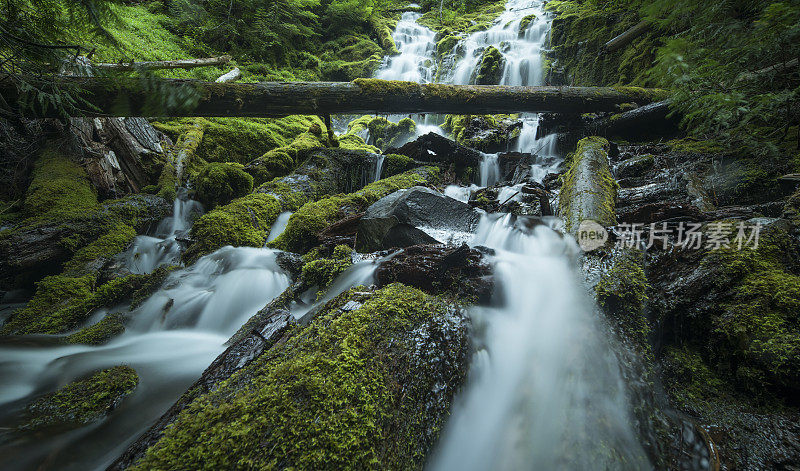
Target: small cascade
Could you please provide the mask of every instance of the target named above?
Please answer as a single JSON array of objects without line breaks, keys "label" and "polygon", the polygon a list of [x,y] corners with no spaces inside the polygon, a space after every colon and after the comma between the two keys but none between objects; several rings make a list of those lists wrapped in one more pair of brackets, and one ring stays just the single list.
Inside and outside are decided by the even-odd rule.
[{"label": "small cascade", "polygon": [[189,199],[185,188],[181,188],[174,202],[172,215],[163,219],[159,224],[153,236],[141,235],[136,237],[124,255],[125,267],[133,273],[140,274],[150,273],[160,266],[180,263],[181,246],[176,239],[186,234],[192,223],[203,211],[203,207],[199,202]]},{"label": "small cascade", "polygon": [[500,179],[500,167],[498,161],[498,154],[484,154],[482,156],[479,169],[479,181],[481,187],[486,187],[496,184]]},{"label": "small cascade", "polygon": [[649,463],[633,429],[626,391],[617,359],[607,342],[607,337],[577,276],[575,258],[579,249],[573,240],[565,238],[546,225],[528,227],[523,219],[508,215],[485,215],[471,244],[487,246],[495,250],[494,267],[497,283],[497,307],[473,308],[472,317],[479,335],[476,342],[483,348],[475,357],[471,371],[471,379],[462,396],[456,402],[429,470],[505,470],[528,469],[534,463],[540,469],[649,469]]},{"label": "small cascade", "polygon": [[383,154],[378,154],[376,159],[374,175],[372,181],[373,182],[380,180],[384,162],[384,158],[385,158]]},{"label": "small cascade", "polygon": [[393,34],[393,38],[400,54],[393,56],[385,57],[383,66],[375,73],[375,78],[387,80],[399,80],[423,83],[433,82],[435,70],[435,32],[417,23],[422,14],[414,12],[404,12],[401,17]]},{"label": "small cascade", "polygon": [[293,212],[289,211],[284,211],[279,214],[275,221],[272,225],[266,242],[270,242],[274,240],[283,233],[287,226],[290,218]]}]

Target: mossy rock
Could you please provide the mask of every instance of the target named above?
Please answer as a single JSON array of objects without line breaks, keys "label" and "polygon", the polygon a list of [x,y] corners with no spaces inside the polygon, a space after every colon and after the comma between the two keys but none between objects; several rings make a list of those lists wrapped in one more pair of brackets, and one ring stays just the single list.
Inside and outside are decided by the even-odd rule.
[{"label": "mossy rock", "polygon": [[437,42],[436,47],[437,55],[441,57],[452,53],[455,47],[461,39],[458,36],[450,34],[445,36]]},{"label": "mossy rock", "polygon": [[112,313],[107,315],[100,321],[73,334],[69,335],[66,339],[67,343],[77,344],[98,345],[103,345],[113,338],[125,332],[124,317],[123,313]]},{"label": "mossy rock", "polygon": [[385,117],[363,116],[352,121],[348,125],[348,131],[344,136],[355,136],[361,139],[359,135],[368,130],[369,135],[367,144],[383,149],[399,146],[415,135],[416,131],[416,124],[412,119],[407,117],[401,119],[396,123],[390,121]]},{"label": "mossy rock", "polygon": [[493,46],[489,46],[483,52],[480,63],[477,70],[476,83],[480,85],[494,85],[499,83],[501,79],[505,64],[505,59],[500,51]]},{"label": "mossy rock", "polygon": [[25,409],[30,418],[19,429],[26,431],[36,431],[48,428],[57,428],[62,429],[77,428],[104,418],[120,404],[124,398],[132,392],[138,384],[139,379],[136,371],[127,366],[117,366],[97,373],[87,379],[70,383],[59,389],[36,400]]},{"label": "mossy rock", "polygon": [[519,26],[519,36],[522,37],[524,36],[525,32],[529,26],[531,22],[535,21],[537,17],[536,16],[535,14],[531,14],[526,16],[521,19]]},{"label": "mossy rock", "polygon": [[304,132],[295,137],[288,145],[273,149],[248,164],[243,170],[253,176],[255,185],[259,185],[272,179],[289,174],[296,166],[307,150],[326,147],[327,143],[327,129],[321,121],[318,123],[314,123]]},{"label": "mossy rock", "polygon": [[304,253],[318,244],[317,234],[331,224],[348,215],[361,211],[379,199],[397,190],[434,182],[438,177],[439,169],[435,167],[421,167],[421,168],[380,180],[370,184],[358,191],[349,194],[333,196],[305,204],[291,216],[284,232],[269,244],[272,247],[296,253]]},{"label": "mossy rock", "polygon": [[208,208],[210,209],[218,205],[228,204],[233,199],[247,195],[253,190],[253,177],[242,170],[242,166],[234,164],[213,162],[206,165],[195,179],[196,198]]},{"label": "mossy rock", "polygon": [[315,258],[308,261],[302,267],[301,277],[304,286],[312,287],[316,286],[319,292],[324,292],[334,279],[352,265],[352,248],[346,245],[339,245],[334,248],[333,252],[329,258]]},{"label": "mossy rock", "polygon": [[422,469],[445,423],[453,396],[465,378],[469,354],[469,332],[464,314],[441,300],[400,284],[392,284],[373,293],[363,293],[364,287],[347,292],[328,302],[307,327],[296,326],[280,341],[210,392],[194,399],[132,469],[148,469],[180,467],[226,469],[245,467],[264,469]]}]

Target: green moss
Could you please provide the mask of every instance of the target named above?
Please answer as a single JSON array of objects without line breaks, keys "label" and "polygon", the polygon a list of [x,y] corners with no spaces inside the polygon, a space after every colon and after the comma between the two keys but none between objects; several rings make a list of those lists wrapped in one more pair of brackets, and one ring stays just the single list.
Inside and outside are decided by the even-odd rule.
[{"label": "green moss", "polygon": [[519,137],[520,127],[515,127],[509,131],[509,126],[518,120],[519,114],[501,114],[499,115],[447,115],[441,129],[448,131],[456,142],[468,147],[486,152],[500,148],[506,148],[509,140]]},{"label": "green moss", "polygon": [[253,189],[253,176],[243,171],[241,165],[213,162],[206,165],[195,179],[196,198],[210,210],[218,205],[228,204],[232,199],[248,195]]},{"label": "green moss", "polygon": [[654,62],[660,41],[656,33],[650,32],[635,39],[621,51],[604,55],[599,54],[605,43],[635,25],[640,21],[636,14],[637,8],[627,8],[621,4],[605,3],[601,6],[593,2],[566,1],[548,2],[547,9],[556,13],[551,30],[552,55],[556,60],[556,65],[566,73],[565,83],[571,85],[600,85],[621,84],[654,85],[648,73]]},{"label": "green moss", "polygon": [[271,242],[270,246],[284,250],[303,254],[317,243],[316,234],[346,214],[362,210],[379,199],[396,190],[422,184],[438,177],[438,168],[424,167],[419,171],[411,171],[375,182],[354,193],[333,196],[305,204],[291,216],[286,229],[278,238]]},{"label": "green moss", "polygon": [[369,133],[369,143],[383,149],[391,147],[396,147],[402,144],[415,135],[416,129],[416,124],[411,118],[402,118],[396,123],[390,121],[386,118],[381,116],[374,117],[370,116],[362,116],[348,123],[348,132],[340,138],[340,147],[343,147],[342,141],[349,141],[345,145],[349,146],[364,141],[357,135],[367,130]]},{"label": "green moss", "polygon": [[498,49],[493,46],[490,46],[484,50],[478,69],[476,83],[480,85],[490,85],[499,84],[505,64],[505,59]]},{"label": "green moss", "polygon": [[282,210],[281,204],[275,196],[259,193],[254,193],[237,199],[228,204],[217,208],[199,218],[193,225],[190,233],[192,238],[196,241],[184,254],[184,259],[191,262],[203,255],[214,251],[226,245],[260,247],[264,245],[271,226]]},{"label": "green moss", "polygon": [[[730,365],[735,376],[747,379],[751,384],[739,384],[749,390],[757,390],[765,387],[794,389],[800,386],[800,282],[800,277],[788,268],[786,254],[790,252],[795,243],[787,231],[773,229],[762,233],[758,249],[731,247],[713,251],[702,260],[702,267],[716,269],[715,283],[729,292],[718,316],[711,319],[711,333],[720,342],[719,353],[715,356],[718,362]],[[738,373],[738,368],[747,368],[746,372],[759,371],[759,375]]]},{"label": "green moss", "polygon": [[33,297],[25,307],[15,312],[0,331],[0,335],[41,333],[46,334],[59,334],[75,327],[87,319],[94,310],[101,307],[111,307],[131,297],[135,291],[143,287],[151,275],[130,275],[112,280],[95,288],[96,273],[80,276],[55,275],[46,277],[36,284],[36,291]]},{"label": "green moss", "polygon": [[402,173],[409,170],[415,166],[415,161],[411,158],[407,156],[398,154],[388,154],[384,156],[383,170],[382,175],[388,177]]},{"label": "green moss", "polygon": [[383,60],[382,54],[375,54],[363,60],[352,61],[336,60],[324,63],[322,67],[322,76],[325,80],[338,81],[350,81],[358,78],[371,77],[381,64]]},{"label": "green moss", "polygon": [[441,57],[450,54],[461,39],[458,36],[451,34],[445,36],[437,42],[436,48],[437,54]]},{"label": "green moss", "polygon": [[535,14],[531,14],[526,16],[521,19],[519,26],[519,33],[520,37],[523,37],[526,29],[527,29],[531,22],[533,22],[537,18]]},{"label": "green moss", "polygon": [[311,259],[304,264],[302,271],[301,278],[306,286],[316,286],[320,293],[324,292],[334,279],[352,265],[351,247],[344,245],[340,245],[335,247],[330,258],[317,258]]},{"label": "green moss", "polygon": [[114,337],[123,333],[125,329],[124,322],[124,316],[120,313],[110,313],[98,322],[66,337],[66,342],[75,344],[101,345],[106,343]]},{"label": "green moss", "polygon": [[594,136],[585,138],[579,141],[575,152],[568,155],[565,160],[568,170],[561,178],[563,183],[559,196],[559,213],[565,221],[567,231],[572,232],[577,230],[581,221],[591,219],[604,226],[608,227],[616,224],[615,204],[617,184],[611,173],[608,157],[609,144],[606,139]]},{"label": "green moss", "polygon": [[[194,400],[132,469],[169,469],[177,467],[219,469],[243,468],[266,469],[421,469],[443,423],[453,388],[460,384],[464,371],[455,369],[461,362],[455,358],[464,346],[463,339],[450,337],[447,345],[426,346],[421,354],[414,332],[448,322],[449,306],[418,290],[393,283],[365,299],[354,293],[346,293],[334,299],[304,328],[296,328],[285,342],[280,342],[209,393]],[[447,359],[437,364],[420,361],[428,348]],[[361,306],[351,310],[338,309],[350,299],[360,299]],[[435,385],[441,374],[448,378],[444,394]]]},{"label": "green moss", "polygon": [[96,194],[88,179],[85,170],[77,163],[70,159],[68,155],[60,151],[56,143],[50,142],[42,151],[34,166],[31,182],[26,193],[23,208],[23,214],[28,218],[27,224],[35,224],[41,222],[49,223],[71,219],[84,218],[99,208]]},{"label": "green moss", "polygon": [[685,346],[680,348],[670,347],[665,350],[662,360],[668,380],[668,386],[671,398],[676,401],[678,406],[684,409],[696,408],[700,404],[708,404],[708,401],[727,396],[728,386],[706,363],[698,353]]},{"label": "green moss", "polygon": [[304,132],[298,135],[287,145],[273,149],[251,162],[245,167],[245,171],[252,175],[257,186],[274,178],[286,175],[299,163],[300,157],[306,151],[327,146],[327,129],[321,121],[314,123]]},{"label": "green moss", "polygon": [[645,304],[648,298],[647,293],[649,287],[643,266],[642,255],[635,250],[625,250],[615,255],[612,265],[601,277],[595,288],[596,297],[598,304],[624,331],[626,337],[634,341],[644,353],[652,353],[648,339],[651,329],[645,313]]},{"label": "green moss", "polygon": [[107,232],[89,244],[78,250],[70,261],[65,264],[64,268],[67,273],[83,273],[101,268],[98,266],[92,266],[92,262],[112,256],[125,250],[128,245],[137,235],[135,229],[126,224],[122,223],[118,225],[111,225],[108,232]]},{"label": "green moss", "polygon": [[449,34],[453,32],[466,33],[471,33],[488,29],[494,24],[496,20],[505,10],[505,0],[487,0],[489,1],[465,2],[456,10],[443,8],[440,16],[438,7],[432,9],[424,14],[418,21],[422,25],[426,26],[442,34]]},{"label": "green moss", "polygon": [[50,427],[71,428],[79,427],[103,418],[119,405],[123,399],[135,389],[139,380],[137,373],[131,368],[127,366],[117,366],[97,373],[87,379],[70,383],[54,392],[38,399],[27,407],[27,413],[32,417],[24,424],[20,428],[24,430],[37,430]]}]

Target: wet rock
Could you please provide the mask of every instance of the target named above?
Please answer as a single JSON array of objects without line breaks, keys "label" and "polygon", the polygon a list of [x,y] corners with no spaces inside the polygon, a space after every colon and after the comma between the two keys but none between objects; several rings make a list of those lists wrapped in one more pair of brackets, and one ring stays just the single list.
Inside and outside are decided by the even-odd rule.
[{"label": "wet rock", "polygon": [[29,416],[28,420],[20,426],[20,430],[33,431],[54,427],[62,429],[77,428],[103,418],[120,405],[123,399],[135,389],[139,380],[135,370],[126,366],[118,366],[97,373],[87,379],[70,383],[56,391],[39,398],[27,407],[26,412]]},{"label": "wet rock", "polygon": [[481,252],[464,244],[456,248],[440,245],[419,245],[408,247],[399,254],[382,263],[375,274],[380,287],[395,282],[399,282],[416,287],[432,294],[447,292],[455,295],[460,299],[471,299],[482,303],[489,302],[493,289],[493,281],[491,277],[491,266],[485,261]]},{"label": "wet rock", "polygon": [[[470,348],[469,324],[464,311],[413,288],[394,283],[376,291],[349,291],[331,300],[308,326],[289,326],[278,339],[261,350],[246,354],[243,366],[228,354],[235,348],[246,346],[246,342],[260,342],[264,330],[241,339],[215,361],[202,377],[156,425],[132,445],[109,469],[124,469],[134,464],[148,469],[165,467],[169,461],[189,468],[204,467],[228,469],[245,460],[260,469],[279,462],[283,468],[311,469],[334,468],[376,468],[420,469],[437,440],[455,394],[466,377]],[[223,370],[235,372],[208,389],[202,383],[224,363],[232,366]],[[347,440],[347,447],[331,449],[328,444]],[[285,315],[276,313],[270,319],[286,319]],[[343,422],[341,413],[346,408],[349,418]],[[197,455],[198,445],[210,451]]]},{"label": "wet rock", "polygon": [[483,85],[493,85],[499,83],[502,76],[505,63],[505,58],[499,50],[493,46],[490,46],[484,50],[477,71],[476,84]]},{"label": "wet rock", "polygon": [[423,187],[413,187],[409,189],[397,191],[379,200],[368,208],[359,222],[356,243],[357,249],[362,252],[371,252],[383,249],[428,243],[447,242],[436,240],[431,233],[443,238],[454,232],[470,232],[476,227],[479,220],[479,214],[468,205],[430,189]]},{"label": "wet rock", "polygon": [[441,164],[453,164],[458,171],[470,168],[477,170],[482,158],[482,153],[461,145],[436,133],[428,133],[398,148],[386,150],[385,154],[396,154],[408,156],[418,162],[427,162]]},{"label": "wet rock", "polygon": [[455,139],[457,143],[483,152],[494,153],[504,151],[513,146],[519,136],[523,124],[516,115],[448,115],[442,129],[448,130]]},{"label": "wet rock", "polygon": [[614,173],[617,179],[640,176],[647,170],[654,165],[654,158],[652,154],[647,154],[643,155],[638,155],[625,160],[617,164],[613,167]]}]

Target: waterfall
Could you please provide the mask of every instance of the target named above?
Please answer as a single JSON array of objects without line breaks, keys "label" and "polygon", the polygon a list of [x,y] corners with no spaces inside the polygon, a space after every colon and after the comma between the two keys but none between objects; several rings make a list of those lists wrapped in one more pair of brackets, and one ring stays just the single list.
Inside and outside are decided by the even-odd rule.
[{"label": "waterfall", "polygon": [[385,158],[383,154],[378,154],[376,158],[374,174],[372,181],[373,182],[380,180],[381,175]]},{"label": "waterfall", "polygon": [[500,177],[500,169],[498,161],[498,154],[483,154],[481,158],[479,169],[479,174],[480,186],[485,187],[493,185],[499,181]]},{"label": "waterfall", "polygon": [[632,428],[625,387],[616,357],[607,342],[604,331],[577,276],[575,259],[578,249],[574,241],[561,236],[549,226],[541,225],[529,229],[523,220],[510,215],[483,217],[472,243],[496,249],[494,264],[497,288],[498,307],[472,309],[472,317],[479,335],[476,341],[482,348],[474,358],[470,382],[462,396],[456,402],[436,453],[428,468],[434,470],[601,469],[647,469],[649,464]]},{"label": "waterfall", "polygon": [[202,206],[199,202],[188,199],[186,188],[180,188],[173,204],[173,214],[160,222],[154,235],[141,235],[136,237],[124,255],[125,267],[133,273],[140,274],[150,273],[161,265],[177,264],[180,260],[181,248],[176,238],[184,235],[189,229],[194,219],[204,212]]},{"label": "waterfall", "polygon": [[[24,343],[9,341],[0,344],[0,425],[13,424],[20,409],[34,397],[102,369],[122,364],[129,365],[139,373],[140,382],[137,388],[109,418],[92,425],[60,434],[46,434],[36,439],[3,444],[2,469],[31,469],[40,465],[48,454],[58,458],[58,469],[103,469],[174,403],[224,349],[224,343],[255,313],[288,287],[291,279],[276,263],[277,251],[261,248],[227,246],[201,258],[192,266],[176,270],[169,274],[162,287],[131,312],[127,304],[97,310],[81,328],[99,322],[106,313],[121,312],[129,319],[124,332],[104,345],[65,345],[48,336],[29,336]],[[162,245],[188,229],[197,203],[182,198],[177,202],[174,215],[162,221],[155,237],[139,236],[130,253],[139,253],[139,260],[130,268],[145,272],[166,260]]]},{"label": "waterfall", "polygon": [[435,70],[435,53],[436,49],[435,32],[417,23],[422,14],[414,12],[404,12],[401,17],[393,34],[393,39],[400,54],[385,58],[382,67],[375,73],[375,78],[387,80],[399,80],[423,83],[433,82]]}]

